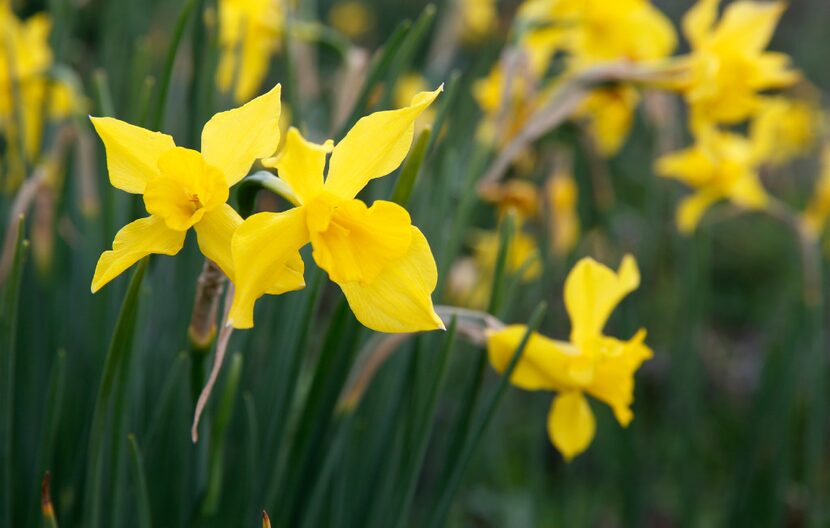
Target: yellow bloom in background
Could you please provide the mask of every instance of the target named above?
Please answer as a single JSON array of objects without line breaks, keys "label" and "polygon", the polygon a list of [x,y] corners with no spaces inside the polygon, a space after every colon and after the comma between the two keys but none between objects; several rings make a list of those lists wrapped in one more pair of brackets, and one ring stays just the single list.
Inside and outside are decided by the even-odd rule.
[{"label": "yellow bloom in background", "polygon": [[[18,146],[22,144],[27,161],[32,161],[37,157],[46,121],[50,119],[63,119],[81,107],[80,97],[64,82],[49,78],[49,70],[53,64],[53,54],[48,42],[51,29],[51,19],[44,13],[35,14],[23,22],[15,16],[8,2],[0,2],[0,102],[0,128],[6,135],[7,150],[6,161],[12,178],[9,183],[14,185],[23,179],[22,169],[23,165]],[[15,114],[15,105],[19,108],[23,129],[21,133]]]},{"label": "yellow bloom in background", "polygon": [[475,43],[482,40],[494,32],[498,25],[499,16],[495,0],[459,0],[459,10],[460,32],[462,39],[469,43]]},{"label": "yellow bloom in background", "polygon": [[755,157],[775,165],[780,165],[807,153],[814,146],[820,127],[821,111],[816,103],[780,97],[771,97],[764,100],[763,105],[750,124],[750,136],[756,149]]},{"label": "yellow bloom in background", "polygon": [[[533,332],[510,379],[511,383],[526,390],[545,390],[558,392],[548,413],[547,428],[551,443],[569,460],[586,450],[595,435],[595,418],[585,395],[588,394],[610,406],[618,422],[625,427],[631,422],[634,384],[633,376],[643,362],[652,357],[652,350],[644,343],[646,332],[642,328],[628,342],[605,336],[603,330],[613,310],[625,296],[639,286],[640,276],[635,259],[627,254],[616,272],[590,258],[581,259],[566,278],[564,293],[564,301],[572,326],[569,341],[557,341]],[[511,325],[501,330],[489,331],[487,339],[489,360],[494,369],[501,373],[506,369],[527,329],[526,325]]]},{"label": "yellow bloom in background", "polygon": [[760,181],[758,173],[759,160],[755,157],[756,149],[750,140],[740,135],[708,127],[697,131],[696,143],[691,147],[664,156],[657,160],[656,171],[660,176],[677,179],[694,189],[695,193],[680,204],[677,213],[677,224],[681,232],[688,233],[693,232],[706,210],[715,202],[725,199],[740,207],[747,209],[762,209],[768,204],[768,196]]},{"label": "yellow bloom in background", "polygon": [[[239,329],[253,326],[254,301],[269,291],[270,286],[301,247],[311,242],[315,262],[340,286],[358,320],[367,327],[382,332],[409,332],[444,328],[433,308],[431,294],[437,283],[437,268],[427,241],[404,208],[392,202],[377,200],[370,207],[355,197],[372,179],[387,175],[402,163],[412,143],[415,120],[443,90],[417,94],[408,106],[397,110],[377,112],[360,119],[336,147],[330,140],[321,145],[309,142],[294,128],[289,130],[284,148],[276,158],[263,162],[276,169],[298,198],[299,206],[284,212],[255,214],[245,220],[233,236],[232,249],[237,272],[236,294],[228,322]],[[329,152],[328,174],[324,181],[326,159]]]},{"label": "yellow bloom in background", "polygon": [[374,30],[376,23],[376,18],[373,12],[363,2],[350,0],[344,0],[336,3],[331,9],[328,16],[329,25],[354,41]]},{"label": "yellow bloom in background", "polygon": [[[113,186],[126,192],[142,195],[149,216],[128,224],[116,234],[112,250],[103,252],[97,264],[91,287],[93,294],[140,259],[151,253],[173,255],[182,248],[187,231],[192,227],[196,232],[198,244],[203,254],[218,265],[231,280],[236,279],[231,252],[231,236],[243,219],[226,203],[230,187],[246,176],[254,160],[272,155],[279,141],[280,89],[278,85],[270,91],[239,108],[215,114],[202,129],[201,152],[176,146],[171,136],[147,130],[109,117],[91,118],[95,129],[105,145],[110,182]],[[279,293],[304,287],[302,260],[297,253],[286,256],[283,273],[274,275],[268,290]]]},{"label": "yellow bloom in background", "polygon": [[472,91],[473,97],[484,114],[484,118],[478,131],[479,139],[487,143],[508,141],[519,131],[537,107],[536,86],[537,79],[526,70],[518,70],[508,83],[501,62],[492,68],[487,77],[478,80],[473,84]]},{"label": "yellow bloom in background", "polygon": [[267,73],[272,55],[280,48],[284,22],[284,16],[281,0],[219,0],[219,37],[220,55],[216,80],[218,88],[225,93],[231,93],[235,101],[240,103],[249,100],[259,89]]},{"label": "yellow bloom in background", "polygon": [[568,172],[560,170],[556,172],[549,178],[546,190],[546,195],[549,212],[549,228],[551,243],[551,248],[554,254],[561,257],[568,255],[578,242],[581,228],[577,209],[578,203],[578,188],[572,175]]},{"label": "yellow bloom in background", "polygon": [[800,78],[799,73],[791,69],[789,56],[782,53],[765,51],[786,5],[782,2],[759,2],[743,0],[734,2],[727,6],[721,18],[717,21],[719,0],[701,0],[683,17],[683,29],[691,47],[691,54],[678,60],[687,70],[686,77],[681,83],[681,89],[691,109],[693,128],[697,128],[704,122],[734,124],[748,119],[764,105],[760,92],[790,86]]},{"label": "yellow bloom in background", "polygon": [[[463,258],[454,264],[450,276],[450,296],[454,302],[475,309],[486,309],[490,299],[500,243],[500,233],[496,231],[481,231],[474,234],[471,243],[473,256]],[[507,249],[505,267],[505,272],[510,276],[519,274],[519,279],[525,283],[533,282],[542,275],[542,265],[536,240],[530,235],[518,229],[511,239]]]},{"label": "yellow bloom in background", "polygon": [[612,156],[618,152],[629,134],[634,118],[634,113],[640,100],[639,92],[632,86],[623,84],[611,87],[596,89],[591,92],[576,113],[576,117],[584,119],[599,152],[605,156]]},{"label": "yellow bloom in background", "polygon": [[499,216],[502,216],[511,210],[516,212],[520,220],[531,218],[538,215],[540,203],[539,190],[531,181],[514,178],[503,182],[490,183],[479,190],[479,195],[483,200],[496,206]]},{"label": "yellow bloom in background", "polygon": [[817,239],[821,236],[830,218],[830,146],[825,146],[822,154],[821,171],[817,182],[816,183],[813,195],[801,217],[802,223],[807,233],[814,238]]}]

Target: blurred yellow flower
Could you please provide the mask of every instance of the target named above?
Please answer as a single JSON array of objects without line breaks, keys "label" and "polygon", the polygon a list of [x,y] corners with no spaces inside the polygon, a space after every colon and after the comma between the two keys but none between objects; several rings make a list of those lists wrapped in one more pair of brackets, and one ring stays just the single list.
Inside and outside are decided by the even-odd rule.
[{"label": "blurred yellow flower", "polygon": [[[631,421],[635,372],[644,361],[652,357],[652,351],[644,342],[647,333],[642,328],[627,342],[603,335],[603,329],[613,310],[625,296],[639,286],[640,276],[635,259],[627,254],[617,272],[589,258],[580,259],[565,281],[564,298],[572,326],[569,342],[557,341],[533,332],[510,380],[512,384],[527,390],[548,390],[558,392],[548,413],[547,428],[551,443],[569,460],[586,450],[595,435],[595,419],[585,394],[589,394],[611,407],[618,422],[625,428]],[[504,372],[528,328],[524,324],[488,332],[487,345],[490,363],[497,372]]]},{"label": "blurred yellow flower", "polygon": [[756,151],[756,158],[775,165],[783,164],[808,152],[815,142],[820,127],[821,111],[817,104],[812,102],[797,100],[779,96],[765,99],[758,113],[750,123],[750,136]]},{"label": "blurred yellow flower", "polygon": [[696,132],[696,142],[693,146],[664,156],[657,160],[656,171],[660,176],[677,179],[696,190],[695,194],[683,201],[677,209],[677,224],[681,232],[688,233],[693,232],[706,210],[714,203],[722,199],[727,199],[737,206],[748,209],[762,209],[767,205],[768,197],[759,179],[758,170],[759,160],[755,157],[756,149],[750,140],[737,134],[718,130],[713,127],[706,127]]},{"label": "blurred yellow flower", "polygon": [[230,93],[238,103],[249,100],[257,92],[267,73],[272,54],[280,48],[284,24],[284,15],[281,0],[219,0],[219,39],[220,55],[216,80],[218,88],[225,93]]},{"label": "blurred yellow flower", "polygon": [[[377,112],[360,119],[335,148],[330,140],[321,145],[307,142],[295,128],[289,130],[284,148],[278,156],[263,162],[266,166],[273,166],[297,196],[300,205],[285,212],[256,214],[246,219],[233,236],[232,251],[237,270],[235,297],[228,322],[239,329],[253,326],[254,301],[270,291],[270,285],[300,248],[310,242],[316,262],[343,291],[355,316],[362,324],[377,331],[395,333],[444,328],[433,308],[431,294],[437,283],[437,268],[427,241],[404,208],[392,202],[377,200],[370,207],[354,197],[372,180],[389,174],[401,164],[411,146],[415,121],[444,88],[433,91],[417,94],[408,106],[397,110]],[[328,177],[323,178],[329,152]]]},{"label": "blurred yellow flower", "polygon": [[611,156],[617,153],[628,136],[633,120],[635,111],[640,100],[639,92],[631,85],[621,84],[613,87],[594,89],[574,115],[578,118],[583,118],[599,152],[605,156]]},{"label": "blurred yellow flower", "polygon": [[[103,252],[97,264],[91,287],[93,294],[140,259],[151,253],[173,255],[182,248],[187,231],[193,226],[201,252],[218,265],[231,280],[236,279],[231,252],[231,236],[243,219],[226,203],[230,187],[246,176],[254,160],[272,155],[279,141],[280,85],[270,91],[239,108],[215,114],[202,129],[201,152],[176,146],[172,137],[162,133],[149,131],[110,117],[91,118],[95,129],[105,145],[110,182],[114,187],[133,194],[142,194],[145,206],[150,215],[128,224],[116,234],[112,250]],[[284,260],[283,274],[275,274],[268,288],[276,293],[299,289],[304,286],[302,260],[296,251]]]},{"label": "blurred yellow flower", "polygon": [[[22,146],[27,160],[32,161],[37,157],[46,119],[63,119],[81,107],[80,97],[67,84],[59,80],[50,78],[49,71],[53,64],[53,55],[48,42],[51,29],[51,21],[48,15],[41,13],[31,16],[25,21],[20,20],[14,15],[8,2],[0,2],[0,33],[3,37],[0,41],[0,128],[7,137],[6,161],[11,179],[9,183],[14,185],[23,179],[20,146]],[[15,108],[20,110],[19,123]]]},{"label": "blurred yellow flower", "polygon": [[500,144],[509,140],[519,131],[536,108],[538,101],[536,95],[536,84],[539,79],[535,77],[526,69],[519,68],[510,79],[506,79],[502,64],[500,63],[494,66],[486,77],[475,82],[472,89],[473,96],[484,114],[484,119],[480,126],[478,133],[479,139],[486,143],[496,142]]},{"label": "blurred yellow flower", "polygon": [[484,201],[494,204],[501,216],[512,210],[523,220],[537,216],[539,211],[540,201],[539,192],[535,184],[529,181],[515,178],[502,182],[494,182],[480,188],[479,194]]},{"label": "blurred yellow flower", "polygon": [[[454,302],[471,308],[485,309],[490,299],[500,242],[500,233],[496,231],[479,231],[472,238],[472,256],[460,260],[452,267],[450,281],[450,295]],[[506,255],[505,272],[509,275],[518,275],[522,282],[529,283],[541,276],[542,268],[538,246],[534,238],[521,230],[521,225],[509,242]]]},{"label": "blurred yellow flower", "polygon": [[691,109],[693,129],[705,122],[733,124],[746,120],[763,106],[763,98],[759,92],[790,86],[800,78],[799,73],[791,69],[789,56],[782,53],[764,51],[786,6],[785,2],[761,2],[742,0],[730,3],[717,23],[719,0],[701,0],[683,17],[683,29],[693,51],[678,61],[687,70],[680,87]]},{"label": "blurred yellow flower", "polygon": [[813,195],[801,217],[802,223],[807,233],[812,237],[816,239],[820,237],[824,230],[830,218],[830,146],[825,146],[822,154],[821,171],[817,182],[816,183]]},{"label": "blurred yellow flower", "polygon": [[373,30],[376,24],[376,19],[374,14],[369,7],[361,1],[349,0],[345,0],[336,3],[331,9],[328,16],[329,24],[335,29],[354,40],[362,37]]},{"label": "blurred yellow flower", "polygon": [[468,43],[475,43],[481,41],[492,33],[498,27],[498,13],[495,0],[459,0],[459,10],[460,30],[461,38]]},{"label": "blurred yellow flower", "polygon": [[580,223],[577,209],[578,201],[578,189],[572,175],[565,171],[557,171],[549,178],[546,189],[547,204],[549,209],[549,228],[551,247],[554,254],[563,257],[570,253],[578,241],[580,233]]}]

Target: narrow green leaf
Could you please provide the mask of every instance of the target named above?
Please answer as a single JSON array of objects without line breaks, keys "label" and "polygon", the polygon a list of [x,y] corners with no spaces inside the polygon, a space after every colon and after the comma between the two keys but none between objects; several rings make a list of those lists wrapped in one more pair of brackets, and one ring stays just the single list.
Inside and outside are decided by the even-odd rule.
[{"label": "narrow green leaf", "polygon": [[224,447],[227,430],[234,406],[242,371],[243,362],[242,355],[237,352],[231,358],[224,389],[212,424],[210,445],[208,458],[209,462],[207,490],[202,504],[201,513],[205,516],[212,516],[217,512],[222,492],[222,481],[224,473]]},{"label": "narrow green leaf", "polygon": [[441,137],[442,129],[449,113],[449,109],[454,107],[455,101],[458,97],[461,75],[458,70],[454,70],[451,74],[443,95],[439,100],[438,108],[434,122],[432,124],[432,133],[428,144],[426,150],[427,155],[430,155],[433,151],[434,146],[437,140]]},{"label": "narrow green leaf", "polygon": [[121,308],[106,357],[94,407],[88,454],[86,502],[85,517],[87,525],[91,528],[97,528],[100,524],[103,478],[104,440],[112,393],[121,363],[132,347],[138,311],[140,287],[147,268],[149,257],[144,257],[137,265],[133,273],[126,293]]},{"label": "narrow green leaf", "polygon": [[24,238],[25,217],[19,215],[14,245],[15,249],[10,273],[7,278],[0,314],[0,369],[2,369],[2,384],[3,414],[0,420],[2,448],[0,452],[0,512],[0,525],[13,526],[12,508],[17,501],[13,498],[14,490],[12,477],[14,460],[13,426],[14,422],[14,400],[15,364],[17,352],[16,338],[20,291],[24,264],[29,244]]},{"label": "narrow green leaf", "polygon": [[93,81],[95,89],[96,105],[102,116],[116,116],[109,80],[106,72],[102,69],[96,69],[93,74]]},{"label": "narrow green leaf", "polygon": [[398,512],[397,522],[393,526],[404,527],[414,497],[421,470],[429,444],[438,401],[438,397],[443,387],[450,355],[456,341],[457,319],[453,317],[448,327],[444,345],[439,353],[438,362],[438,367],[434,374],[434,380],[427,396],[427,402],[422,416],[417,422],[415,446],[411,462],[406,469],[402,503]]},{"label": "narrow green leaf", "polygon": [[385,108],[391,105],[398,78],[409,70],[416,55],[435,19],[436,9],[433,4],[427,4],[406,35],[400,46],[400,50],[390,68],[385,80],[385,85],[383,95],[381,99],[381,106]]},{"label": "narrow green leaf", "polygon": [[462,481],[463,476],[479,442],[483,436],[507,388],[511,375],[523,353],[530,336],[540,325],[546,311],[546,305],[543,301],[536,309],[529,322],[528,327],[511,360],[502,375],[495,390],[491,394],[483,409],[479,418],[470,432],[458,457],[453,463],[449,478],[445,481],[436,507],[433,511],[427,526],[434,527],[439,527],[444,525],[453,498]]},{"label": "narrow green leaf", "polygon": [[503,219],[500,228],[499,245],[491,288],[491,293],[487,312],[494,315],[498,314],[502,306],[502,301],[504,294],[506,268],[506,264],[510,245],[514,234],[515,226],[515,222],[513,214],[506,214]]},{"label": "narrow green leaf", "polygon": [[134,434],[128,434],[129,449],[133,472],[133,484],[136,495],[139,528],[151,528],[152,524],[152,517],[147,484],[144,467],[143,457]]},{"label": "narrow green leaf", "polygon": [[151,130],[158,131],[162,128],[167,102],[168,94],[172,78],[173,71],[178,50],[190,17],[195,7],[198,0],[187,0],[177,19],[172,38],[167,53],[163,70],[155,109],[150,126]]},{"label": "narrow green leaf", "polygon": [[425,157],[427,145],[431,137],[431,132],[429,128],[425,128],[419,135],[399,175],[390,200],[404,207],[405,207],[410,197]]}]

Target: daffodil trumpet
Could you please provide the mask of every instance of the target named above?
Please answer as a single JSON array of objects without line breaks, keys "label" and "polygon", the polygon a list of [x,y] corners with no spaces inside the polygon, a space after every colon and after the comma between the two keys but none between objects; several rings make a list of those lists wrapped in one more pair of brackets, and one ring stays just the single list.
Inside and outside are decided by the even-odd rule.
[{"label": "daffodil trumpet", "polygon": [[[243,222],[232,236],[232,252],[235,270],[236,295],[228,323],[238,328],[251,328],[254,323],[254,303],[261,295],[274,293],[271,286],[302,247],[311,242],[313,259],[343,291],[354,314],[363,325],[380,332],[397,333],[437,329],[445,327],[433,309],[431,294],[437,284],[437,269],[428,242],[404,208],[392,202],[379,200],[369,206],[356,198],[357,193],[373,179],[387,175],[401,164],[412,143],[415,120],[443,90],[439,88],[430,92],[421,92],[413,97],[409,106],[395,110],[377,112],[360,119],[336,147],[331,140],[318,144],[308,142],[295,127],[288,131],[284,147],[278,156],[263,161],[264,166],[276,168],[281,179],[290,186],[300,205],[282,212],[264,212],[252,215]],[[324,180],[326,161],[329,154],[328,173]]]}]

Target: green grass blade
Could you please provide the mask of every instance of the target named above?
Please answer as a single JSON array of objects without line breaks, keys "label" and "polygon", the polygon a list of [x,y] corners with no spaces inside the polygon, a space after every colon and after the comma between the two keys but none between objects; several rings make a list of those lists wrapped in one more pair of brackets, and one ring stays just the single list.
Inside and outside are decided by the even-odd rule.
[{"label": "green grass blade", "polygon": [[143,457],[134,434],[129,434],[128,439],[131,464],[133,471],[133,484],[136,495],[138,516],[138,523],[139,528],[151,528],[152,524],[152,517],[147,484],[144,467]]},{"label": "green grass blade", "polygon": [[384,91],[381,101],[381,106],[385,108],[391,105],[398,78],[408,71],[435,18],[437,8],[432,4],[428,4],[424,8],[401,44],[399,53],[389,69],[389,73],[386,77]]},{"label": "green grass blade", "polygon": [[458,97],[461,76],[460,72],[456,70],[451,73],[450,78],[443,95],[439,100],[439,104],[435,119],[432,125],[432,133],[426,149],[427,156],[432,153],[436,142],[441,136],[442,130],[450,110]]},{"label": "green grass blade", "polygon": [[420,133],[410,154],[405,162],[398,178],[390,200],[404,207],[405,207],[411,195],[427,151],[427,146],[431,137],[431,132],[428,127]]},{"label": "green grass blade", "polygon": [[208,459],[208,481],[206,494],[201,509],[202,515],[209,517],[217,513],[222,493],[222,489],[224,469],[224,447],[227,430],[232,414],[242,372],[243,362],[242,355],[237,352],[232,356],[228,369],[227,377],[222,395],[219,401],[219,405],[212,424],[210,445]]},{"label": "green grass blade", "polygon": [[1,379],[2,383],[3,414],[0,420],[2,448],[0,452],[0,504],[2,512],[0,517],[3,526],[13,526],[12,509],[16,501],[13,497],[14,492],[13,481],[14,446],[13,440],[15,389],[14,391],[15,373],[17,327],[20,292],[25,259],[29,244],[24,238],[24,215],[19,215],[14,246],[15,250],[10,273],[7,278],[0,314],[0,366],[3,372]]},{"label": "green grass blade", "polygon": [[543,301],[536,309],[529,322],[527,329],[510,362],[501,377],[496,388],[491,394],[484,406],[480,416],[475,425],[467,436],[460,454],[456,460],[439,496],[438,504],[433,511],[427,526],[436,528],[444,525],[447,516],[454,496],[462,481],[463,477],[477,446],[488,426],[508,386],[510,377],[523,353],[530,336],[540,325],[546,311],[546,305]]},{"label": "green grass blade", "polygon": [[112,394],[121,363],[132,347],[138,311],[140,287],[147,268],[149,257],[144,257],[137,265],[133,273],[123,301],[106,357],[93,413],[88,455],[85,520],[88,527],[97,528],[100,524],[103,483],[104,438],[106,431],[107,418]]},{"label": "green grass blade", "polygon": [[422,417],[418,420],[416,430],[417,434],[413,455],[410,463],[406,469],[405,482],[402,497],[402,503],[398,512],[398,518],[394,526],[404,527],[414,497],[418,481],[429,444],[436,412],[439,395],[443,387],[450,356],[456,341],[457,319],[453,317],[448,327],[444,345],[439,353],[438,366],[433,383],[429,390],[427,402]]},{"label": "green grass blade", "polygon": [[159,87],[158,97],[150,126],[151,130],[157,131],[162,128],[172,76],[178,50],[192,12],[194,11],[198,0],[187,0],[178,17],[170,44],[167,53]]}]

